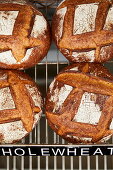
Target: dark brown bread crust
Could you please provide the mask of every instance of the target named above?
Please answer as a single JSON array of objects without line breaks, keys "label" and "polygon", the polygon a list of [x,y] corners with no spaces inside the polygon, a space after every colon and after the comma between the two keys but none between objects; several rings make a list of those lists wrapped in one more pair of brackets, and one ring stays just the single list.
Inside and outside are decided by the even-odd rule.
[{"label": "dark brown bread crust", "polygon": [[[62,3],[58,7],[53,18],[52,25],[52,35],[54,40],[56,44],[59,49],[68,60],[72,62],[104,62],[112,58],[113,54],[113,30],[112,23],[109,23],[110,27],[110,29],[108,30],[104,29],[104,27],[108,13],[108,12],[113,4],[113,2],[112,1],[104,0],[67,0]],[[95,22],[95,26],[94,31],[84,32],[80,34],[77,34],[73,35],[74,23],[74,17],[76,10],[79,5],[87,4],[91,4],[92,3],[99,3],[98,8],[96,15]],[[65,8],[66,6],[67,10],[64,16],[63,28],[63,32],[61,37],[59,37],[60,24],[62,16],[58,13],[58,11],[64,8]],[[94,56],[90,57],[88,53],[87,57],[83,52],[87,53],[88,51],[95,50]],[[73,52],[76,52],[76,56],[74,56]],[[89,28],[91,25],[91,23],[89,23]],[[92,12],[91,15],[95,15]],[[82,23],[83,26],[86,23]],[[89,22],[91,21],[87,21],[87,23]]]},{"label": "dark brown bread crust", "polygon": [[[113,92],[113,77],[106,68],[99,64],[86,64],[82,63],[84,64],[74,64],[68,67],[63,71],[59,74],[57,76],[52,86],[49,90],[47,95],[46,106],[46,114],[48,121],[49,124],[54,131],[62,137],[68,141],[74,143],[95,143],[102,142],[108,139],[104,139],[107,137],[113,134],[113,130],[109,128],[113,118],[112,114],[113,96],[112,98]],[[95,103],[96,104],[100,107],[101,113],[99,120],[96,124],[77,122],[74,118],[78,111],[82,97],[85,92],[92,93],[96,95]],[[58,91],[65,85],[69,85],[73,87],[69,94],[62,104],[56,110],[55,108],[56,104],[53,99],[57,93],[59,96]],[[69,70],[75,67],[77,67],[78,71],[73,70]],[[61,93],[63,98],[65,94],[64,95],[65,91]],[[90,139],[92,140],[87,140]]]},{"label": "dark brown bread crust", "polygon": [[[13,55],[17,62],[16,64],[10,64],[0,62],[0,66],[1,68],[10,69],[22,69],[34,66],[36,64],[45,57],[47,53],[50,46],[51,39],[50,36],[50,29],[48,24],[47,22],[47,27],[43,34],[38,34],[40,35],[36,38],[35,38],[31,36],[30,35],[33,28],[34,20],[36,15],[42,16],[44,17],[41,13],[28,3],[23,5],[16,3],[18,4],[12,3],[1,3],[0,6],[0,10],[3,11],[19,11],[19,13],[16,20],[13,31],[13,35],[0,35],[0,52],[11,50]],[[25,61],[20,62],[25,56],[26,50],[30,48],[34,48],[29,58]]]}]

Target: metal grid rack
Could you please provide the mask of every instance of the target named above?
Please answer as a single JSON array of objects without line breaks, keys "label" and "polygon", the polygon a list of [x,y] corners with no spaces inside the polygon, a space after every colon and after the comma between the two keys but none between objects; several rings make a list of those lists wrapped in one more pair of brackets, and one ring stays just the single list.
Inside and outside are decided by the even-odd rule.
[{"label": "metal grid rack", "polygon": [[[33,170],[31,169],[36,170],[34,169],[41,170],[45,169],[48,170],[62,170],[69,170],[67,169],[76,170],[80,170],[84,169],[91,170],[91,169],[98,170],[102,169],[103,170],[113,169],[113,157],[111,156],[87,156],[71,157],[73,156],[67,157],[64,156],[60,157],[55,156],[53,157],[47,157],[49,156],[43,157],[37,156],[21,157],[16,157],[18,156],[11,157],[7,156],[7,157],[3,156],[5,157],[0,157],[0,169],[15,170]],[[34,67],[26,70],[24,71],[28,74],[34,79],[39,86],[44,98],[45,98],[48,87],[51,82],[58,72],[63,68],[68,65],[68,62],[61,54],[56,48],[54,44],[52,44],[51,48],[48,54],[43,61]],[[20,142],[24,145],[29,144],[60,144],[67,144],[66,142],[57,135],[51,129],[48,125],[47,121],[45,118],[45,114],[43,114],[41,119],[37,126],[29,135]],[[50,22],[52,18],[54,11],[58,4],[61,0],[31,0],[31,2],[35,3],[46,16]],[[111,60],[110,62],[109,62],[105,64],[109,69],[113,74],[113,70],[112,66],[113,64]],[[112,144],[112,139],[108,142]]]}]

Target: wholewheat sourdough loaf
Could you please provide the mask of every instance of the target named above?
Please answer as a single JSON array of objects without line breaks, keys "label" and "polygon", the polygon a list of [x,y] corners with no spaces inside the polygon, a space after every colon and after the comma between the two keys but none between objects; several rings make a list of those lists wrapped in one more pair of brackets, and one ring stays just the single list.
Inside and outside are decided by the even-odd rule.
[{"label": "wholewheat sourdough loaf", "polygon": [[67,67],[63,71],[59,73],[51,84],[49,90],[47,94],[46,105],[46,115],[48,122],[50,126],[56,133],[69,142],[74,143],[96,143],[105,142],[112,136],[113,132],[113,93],[113,76],[109,73],[107,69],[102,66],[102,65],[94,63],[78,63]]},{"label": "wholewheat sourdough loaf", "polygon": [[22,72],[18,71],[4,70],[0,70],[0,143],[4,144],[5,143],[14,143],[20,140],[24,137],[30,132],[31,132],[34,127],[38,122],[40,118],[42,113],[43,103],[41,95],[39,90],[36,84],[29,76]]},{"label": "wholewheat sourdough loaf", "polygon": [[57,46],[64,56],[71,62],[103,62],[108,60],[112,58],[113,56],[113,1],[109,0],[65,0],[58,6],[54,15],[52,23],[52,32],[53,38]]},{"label": "wholewheat sourdough loaf", "polygon": [[47,53],[50,46],[50,33],[49,26],[46,20],[42,14],[41,12],[40,12],[26,0],[0,0],[0,66],[1,68],[10,69],[22,69],[34,66],[36,64],[41,60],[44,58]]}]

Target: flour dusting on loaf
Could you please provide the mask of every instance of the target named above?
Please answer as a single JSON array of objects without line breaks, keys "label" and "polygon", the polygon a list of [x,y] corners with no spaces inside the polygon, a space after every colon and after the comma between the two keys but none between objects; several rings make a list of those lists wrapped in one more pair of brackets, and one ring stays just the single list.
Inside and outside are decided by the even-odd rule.
[{"label": "flour dusting on loaf", "polygon": [[82,97],[80,105],[76,114],[73,120],[74,121],[79,122],[92,124],[97,125],[102,112],[98,104],[96,104],[96,96],[97,98],[96,94],[85,92]]},{"label": "flour dusting on loaf", "polygon": [[60,19],[59,21],[58,32],[56,36],[57,37],[57,41],[61,38],[63,31],[64,18],[67,10],[66,6],[65,8],[59,9],[56,14]]},{"label": "flour dusting on loaf", "polygon": [[63,103],[69,94],[71,92],[73,88],[71,86],[65,85],[62,87],[60,88],[62,89],[56,88],[54,91],[54,93],[52,97],[51,95],[50,101],[51,101],[55,103],[55,108],[54,106],[53,112],[54,112],[59,109],[59,108]]},{"label": "flour dusting on loaf", "polygon": [[81,139],[81,141],[85,141],[88,142],[86,141],[91,142],[92,138],[80,137],[68,135],[65,137],[69,138],[80,141]]},{"label": "flour dusting on loaf", "polygon": [[108,13],[104,27],[104,30],[113,30],[113,5],[112,5],[109,10]]},{"label": "flour dusting on loaf", "polygon": [[35,87],[29,86],[31,85],[26,85],[26,87],[30,94],[34,102],[35,106],[38,106],[41,110],[41,106],[42,100],[41,95],[37,88]]},{"label": "flour dusting on loaf", "polygon": [[79,71],[78,67],[73,67],[75,68],[71,68],[70,70]]},{"label": "flour dusting on loaf", "polygon": [[27,49],[25,56],[21,61],[22,62],[18,62],[18,64],[26,61],[29,59],[30,55],[32,55],[33,49],[35,48],[29,48],[31,49]]},{"label": "flour dusting on loaf", "polygon": [[0,3],[4,3],[2,4],[6,3],[10,3],[17,4],[24,5],[28,3],[28,0],[0,0]]},{"label": "flour dusting on loaf", "polygon": [[30,48],[32,49],[27,49],[25,57],[20,61],[22,62],[17,62],[13,55],[11,50],[3,52],[0,53],[0,62],[4,63],[5,64],[18,64],[16,63],[21,64],[23,62],[27,61],[32,53],[34,48]]},{"label": "flour dusting on loaf", "polygon": [[[0,133],[4,134],[3,135],[3,140],[1,141],[0,139],[0,143],[4,144],[7,143],[14,143],[25,137],[27,134],[27,132],[23,126],[22,122],[20,121],[16,121],[16,122],[1,124],[0,125]],[[32,126],[35,126],[37,122],[38,122],[40,118],[42,113],[40,111],[38,114],[34,116],[34,125]]]},{"label": "flour dusting on loaf", "polygon": [[110,125],[110,129],[113,129],[113,118]]},{"label": "flour dusting on loaf", "polygon": [[32,36],[36,38],[41,34],[43,34],[47,29],[47,23],[44,17],[42,16],[36,15],[33,28],[31,33],[31,37]]},{"label": "flour dusting on loaf", "polygon": [[16,60],[13,55],[11,50],[3,52],[0,52],[0,62],[7,64],[16,64],[17,61]]},{"label": "flour dusting on loaf", "polygon": [[73,34],[76,35],[76,34],[80,34],[93,31],[95,30],[95,21],[97,13],[98,7],[98,3],[91,3],[93,4],[88,4],[78,5],[75,9],[74,24]]},{"label": "flour dusting on loaf", "polygon": [[19,11],[0,11],[0,35],[12,35],[13,30],[16,19],[18,15]]},{"label": "flour dusting on loaf", "polygon": [[95,58],[95,50],[90,50],[92,51],[84,52],[72,52],[72,57],[76,58],[76,60],[80,61],[82,58],[82,61],[88,60],[86,61],[94,62]]},{"label": "flour dusting on loaf", "polygon": [[113,56],[113,45],[107,45],[109,46],[105,46],[101,48],[100,53],[100,58],[105,58],[105,57],[109,59],[112,54]]},{"label": "flour dusting on loaf", "polygon": [[11,94],[10,88],[8,87],[0,89],[0,110],[10,109],[14,109],[15,108],[15,104]]}]

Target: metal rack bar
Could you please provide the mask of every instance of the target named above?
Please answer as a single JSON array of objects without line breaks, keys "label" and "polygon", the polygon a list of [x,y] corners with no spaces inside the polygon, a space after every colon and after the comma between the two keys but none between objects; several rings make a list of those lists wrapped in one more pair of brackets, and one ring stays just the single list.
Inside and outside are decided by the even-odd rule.
[{"label": "metal rack bar", "polygon": [[[54,170],[57,170],[57,158],[58,157],[54,156]],[[57,142],[57,135],[54,131],[54,144],[58,143]],[[58,60],[57,60],[57,74],[59,71],[59,69]],[[58,59],[58,55],[57,53],[57,58]]]},{"label": "metal rack bar", "polygon": [[108,156],[104,155],[104,170],[107,170],[107,157]]},{"label": "metal rack bar", "polygon": [[[48,79],[48,69],[47,60],[47,56],[46,59],[46,91],[47,93],[48,85],[47,87],[48,83],[47,85]],[[46,118],[46,142],[48,145],[48,123]],[[46,170],[48,170],[48,156],[46,156]]]},{"label": "metal rack bar", "polygon": [[50,169],[48,167],[48,156],[46,156],[46,170]]},{"label": "metal rack bar", "polygon": [[62,170],[65,170],[65,156],[62,156]]},{"label": "metal rack bar", "polygon": [[32,156],[29,156],[29,169],[32,170]]},{"label": "metal rack bar", "polygon": [[29,135],[29,143],[32,143],[32,131]]},{"label": "metal rack bar", "polygon": [[[37,141],[37,128],[35,126],[34,131],[34,142],[36,145]],[[37,80],[37,66],[36,64],[34,73],[35,75],[34,74],[35,77],[35,83]]]},{"label": "metal rack bar", "polygon": [[13,170],[16,170],[16,156],[14,156],[13,159]]},{"label": "metal rack bar", "polygon": [[7,170],[9,170],[9,156],[7,156],[7,168],[6,166]]},{"label": "metal rack bar", "polygon": [[87,170],[90,170],[90,156],[87,156]]},{"label": "metal rack bar", "polygon": [[[40,122],[39,120],[38,125],[36,128],[36,143],[40,144]],[[40,170],[40,156],[38,156],[37,159],[37,166],[38,170]],[[37,80],[37,66],[35,66],[35,83]]]},{"label": "metal rack bar", "polygon": [[38,165],[37,166],[38,170],[40,170],[40,156],[38,156],[37,159],[37,163]]},{"label": "metal rack bar", "polygon": [[99,170],[98,160],[98,156],[96,156],[96,170]]},{"label": "metal rack bar", "polygon": [[24,157],[22,155],[21,160],[21,170],[24,170]]},{"label": "metal rack bar", "polygon": [[[54,170],[57,170],[57,158],[58,157],[54,156]],[[54,131],[54,144],[58,143],[57,142],[57,135]],[[59,70],[58,60],[57,61],[57,72],[58,74]],[[57,59],[58,59],[58,53],[57,54]]]},{"label": "metal rack bar", "polygon": [[79,156],[79,170],[82,170],[82,158],[83,157]]},{"label": "metal rack bar", "polygon": [[[46,59],[46,91],[47,93],[48,85],[47,87],[48,77],[48,69],[47,60],[47,56]],[[46,118],[46,142],[48,145],[48,123]]]},{"label": "metal rack bar", "polygon": [[54,170],[57,170],[57,158],[58,157],[54,156]]},{"label": "metal rack bar", "polygon": [[73,156],[71,156],[70,159],[71,170],[73,170],[74,169],[73,164]]}]

